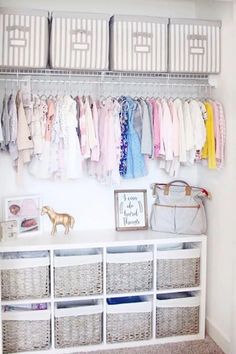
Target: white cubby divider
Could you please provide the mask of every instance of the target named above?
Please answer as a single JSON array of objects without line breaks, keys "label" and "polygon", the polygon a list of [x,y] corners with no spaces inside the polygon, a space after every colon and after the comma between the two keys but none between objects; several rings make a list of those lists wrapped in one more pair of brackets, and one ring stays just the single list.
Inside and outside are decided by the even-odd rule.
[{"label": "white cubby divider", "polygon": [[[85,352],[93,350],[100,350],[156,344],[197,339],[203,339],[205,334],[205,295],[206,273],[206,235],[177,235],[160,233],[149,230],[121,232],[110,230],[90,230],[86,231],[72,232],[68,237],[60,234],[53,238],[48,234],[44,234],[27,239],[21,238],[0,244],[0,256],[12,252],[28,252],[45,251],[49,253],[50,294],[48,298],[29,298],[16,300],[6,299],[1,302],[2,307],[1,316],[7,305],[12,306],[42,303],[48,303],[50,309],[51,329],[50,349],[40,351],[27,348],[27,354],[45,353],[64,353]],[[102,290],[101,294],[84,293],[80,296],[55,296],[55,255],[61,252],[67,255],[76,253],[80,263],[80,257],[85,256],[87,263],[91,257],[86,258],[89,249],[101,255],[102,267]],[[60,312],[62,317],[67,311],[57,311],[58,304],[63,303],[67,307],[72,308],[77,305],[86,302],[99,305],[101,309],[102,336],[100,344],[87,344],[82,342],[77,346],[67,347],[67,343],[63,348],[56,347],[55,342],[56,335],[55,328],[55,317]],[[174,298],[179,296],[184,292],[197,296],[199,303],[199,330],[191,334],[175,335],[164,336],[157,338],[156,334],[159,323],[156,323],[158,302],[157,296]],[[107,265],[110,258],[116,259],[118,254],[126,268],[141,260],[145,260],[147,256],[150,263],[152,278],[152,286],[144,289],[140,288],[136,291],[131,286],[130,291],[107,292]],[[178,288],[170,287],[157,289],[158,267],[158,255],[163,251],[161,259],[166,255],[168,259],[184,259],[183,252],[188,260],[192,253],[194,259],[200,258],[200,268],[197,272],[199,279],[196,286]],[[133,316],[137,319],[129,331],[135,331],[129,336],[125,336],[122,342],[122,335],[117,342],[114,335],[111,343],[107,340],[108,332],[114,329],[108,326],[108,307],[111,312],[118,313],[116,320],[126,321]],[[139,311],[143,305],[139,299],[148,299],[151,312],[151,320],[149,324],[150,336],[143,337],[138,326]],[[137,314],[131,315],[125,313],[123,317],[119,316],[119,308],[137,308]],[[119,305],[115,304],[123,301],[122,297],[132,304]],[[182,306],[188,306],[188,299],[184,297],[181,301]],[[78,318],[78,323],[89,320],[89,316]],[[4,352],[2,342],[0,342],[0,351],[4,354],[9,352]],[[167,304],[172,302],[165,301],[166,312],[169,317]],[[75,262],[75,258],[68,260],[68,264]],[[79,316],[80,309],[73,314]],[[0,328],[2,328],[3,317],[1,317]],[[133,333],[137,340],[131,340]],[[70,321],[76,326],[77,320]],[[81,311],[86,313],[86,307]],[[182,333],[179,327],[177,333]],[[109,307],[107,302],[108,298],[110,302]],[[1,267],[5,267],[1,261]],[[178,272],[182,271],[180,266]],[[135,299],[135,304],[131,302]],[[74,312],[70,310],[70,315]],[[125,325],[129,327],[127,321]],[[182,253],[179,248],[183,249]]]}]

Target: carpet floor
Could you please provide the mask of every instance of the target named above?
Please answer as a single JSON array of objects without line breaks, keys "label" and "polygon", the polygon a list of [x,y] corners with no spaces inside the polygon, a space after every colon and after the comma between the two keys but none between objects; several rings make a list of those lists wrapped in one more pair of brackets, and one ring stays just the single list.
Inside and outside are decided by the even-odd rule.
[{"label": "carpet floor", "polygon": [[[95,351],[87,353],[86,354],[92,353],[95,354],[225,354],[208,335],[205,340],[200,340],[192,341],[177,343],[172,343],[157,345],[147,346],[132,348],[127,348],[111,350]],[[79,354],[85,354],[84,352]]]}]

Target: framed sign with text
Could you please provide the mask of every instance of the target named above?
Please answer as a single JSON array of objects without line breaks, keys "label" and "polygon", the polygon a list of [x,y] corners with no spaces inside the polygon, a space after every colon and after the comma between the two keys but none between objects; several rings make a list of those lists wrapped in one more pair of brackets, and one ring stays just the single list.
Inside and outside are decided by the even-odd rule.
[{"label": "framed sign with text", "polygon": [[115,214],[115,223],[117,231],[136,230],[143,230],[148,228],[147,200],[147,191],[143,189],[139,189],[135,190],[114,190]]}]

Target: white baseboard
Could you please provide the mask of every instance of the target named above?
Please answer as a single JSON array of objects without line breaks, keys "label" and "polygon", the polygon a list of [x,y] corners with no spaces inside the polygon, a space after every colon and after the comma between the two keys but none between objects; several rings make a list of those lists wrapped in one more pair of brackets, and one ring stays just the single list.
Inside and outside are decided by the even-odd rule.
[{"label": "white baseboard", "polygon": [[206,331],[207,333],[216,343],[224,352],[226,354],[230,354],[230,341],[228,337],[226,336],[214,325],[212,323],[209,319],[206,319]]}]

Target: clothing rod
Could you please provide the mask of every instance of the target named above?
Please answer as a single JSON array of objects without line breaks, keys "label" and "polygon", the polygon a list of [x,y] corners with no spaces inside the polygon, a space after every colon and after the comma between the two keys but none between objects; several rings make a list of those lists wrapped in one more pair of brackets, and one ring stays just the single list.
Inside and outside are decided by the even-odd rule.
[{"label": "clothing rod", "polygon": [[35,79],[31,80],[23,79],[10,79],[0,78],[0,81],[9,82],[18,82],[16,83],[23,82],[39,83],[60,84],[95,84],[104,85],[102,84],[108,85],[106,84],[115,85],[120,85],[124,84],[129,85],[133,85],[138,86],[136,85],[166,86],[175,87],[173,86],[180,87],[178,86],[189,87],[209,87],[207,88],[213,87],[209,84],[201,83],[187,83],[189,84],[183,83],[165,83],[155,82],[157,83],[149,82],[129,82],[123,81],[125,82],[109,81],[80,81],[60,80],[41,80]]}]

